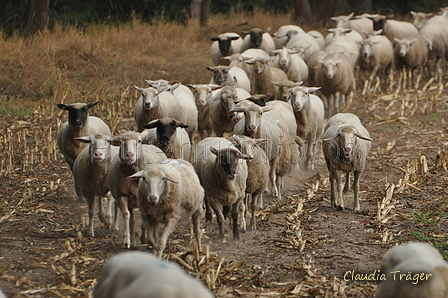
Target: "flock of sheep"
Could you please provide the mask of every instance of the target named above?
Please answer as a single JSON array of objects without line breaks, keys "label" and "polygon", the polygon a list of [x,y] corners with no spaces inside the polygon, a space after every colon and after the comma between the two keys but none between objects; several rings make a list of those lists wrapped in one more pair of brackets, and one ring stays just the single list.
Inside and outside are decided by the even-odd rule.
[{"label": "flock of sheep", "polygon": [[[359,182],[372,141],[369,133],[355,114],[338,113],[355,87],[355,72],[358,68],[367,75],[371,83],[378,74],[383,80],[389,68],[405,67],[418,72],[430,61],[434,61],[433,77],[440,77],[441,62],[448,53],[448,9],[443,9],[441,15],[413,13],[415,24],[393,20],[381,15],[341,16],[332,19],[338,23],[326,37],[316,30],[306,32],[296,25],[281,26],[272,36],[267,30],[255,29],[245,32],[244,40],[238,33],[225,33],[211,39],[210,58],[215,65],[205,67],[214,74],[209,83],[185,85],[164,80],[148,81],[148,88],[134,87],[140,94],[134,113],[137,129],[113,137],[107,124],[97,117],[89,116],[88,110],[98,103],[58,104],[59,109],[68,110],[68,120],[57,135],[58,146],[73,173],[78,200],[87,200],[89,221],[87,235],[94,237],[94,197],[100,197],[99,218],[108,227],[118,229],[118,207],[124,220],[123,246],[129,248],[136,245],[134,212],[138,207],[142,216],[141,243],[149,243],[158,257],[162,256],[167,240],[179,221],[191,217],[196,243],[201,251],[201,222],[204,202],[207,222],[212,220],[212,209],[218,222],[220,240],[225,240],[224,219],[230,214],[234,239],[240,239],[240,229],[246,230],[246,207],[250,204],[251,216],[249,229],[256,229],[255,213],[263,204],[262,195],[269,188],[273,198],[281,197],[283,177],[295,166],[313,171],[318,140],[322,140],[323,153],[330,173],[332,207],[344,209],[342,193],[350,189],[350,176],[353,172],[354,212],[360,212],[359,197]],[[388,280],[379,284],[377,297],[448,297],[448,265],[432,247],[422,244],[409,244],[390,250],[382,260],[386,273],[400,266],[399,270],[425,272],[435,277],[416,284]],[[156,297],[162,297],[163,290],[153,288],[138,277],[152,275],[150,268],[157,267],[157,272],[171,265],[138,252],[131,252],[113,258],[106,266],[95,290],[95,297],[136,297],[146,291]],[[179,268],[172,269],[180,275],[174,286],[198,291],[190,297],[211,297],[210,293],[198,283],[185,281]],[[135,283],[118,283],[124,270]],[[165,282],[160,276],[149,277]],[[428,258],[422,258],[423,251],[428,253]],[[320,96],[310,94],[319,90]],[[345,173],[345,185],[341,180]],[[173,293],[171,297],[182,297]]]}]

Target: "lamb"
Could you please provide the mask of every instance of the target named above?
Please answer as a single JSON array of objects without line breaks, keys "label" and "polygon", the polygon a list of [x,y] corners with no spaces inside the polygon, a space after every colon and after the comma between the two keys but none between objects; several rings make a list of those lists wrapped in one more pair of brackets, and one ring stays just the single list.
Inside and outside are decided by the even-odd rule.
[{"label": "lamb", "polygon": [[[73,172],[73,165],[78,155],[79,155],[86,145],[84,143],[80,143],[74,140],[74,138],[92,135],[93,134],[98,133],[111,136],[111,132],[109,126],[101,119],[93,116],[89,116],[88,110],[99,103],[99,101],[92,103],[87,103],[59,104],[56,106],[60,109],[68,111],[68,121],[63,124],[57,135],[57,145],[69,167]],[[82,190],[75,180],[75,188],[78,199],[78,201],[82,201]]]},{"label": "lamb", "polygon": [[371,20],[366,17],[368,16],[359,16],[355,19],[352,19],[354,15],[354,13],[352,13],[348,15],[343,15],[331,18],[332,20],[337,22],[336,28],[346,28],[354,30],[360,34],[364,31],[369,32],[373,32],[373,24]]},{"label": "lamb", "polygon": [[203,138],[213,136],[212,123],[209,112],[209,104],[212,100],[214,96],[213,91],[214,91],[223,87],[215,84],[200,84],[196,85],[186,85],[193,90],[196,104],[198,111],[198,130],[201,141]]},{"label": "lamb", "polygon": [[188,134],[185,129],[189,126],[177,120],[169,117],[166,117],[154,120],[143,126],[145,129],[142,133],[142,140],[144,144],[151,144],[156,146],[162,150],[166,155],[169,158],[189,160],[191,151],[191,142]]},{"label": "lamb", "polygon": [[280,69],[273,67],[269,65],[273,58],[266,59],[260,58],[256,58],[245,62],[245,63],[253,65],[254,72],[254,76],[252,80],[251,87],[252,91],[251,94],[265,94],[269,93],[272,94],[276,94],[277,88],[271,81],[280,81],[288,79],[287,75]]},{"label": "lamb", "polygon": [[[161,257],[166,246],[167,239],[174,230],[179,220],[185,219],[191,216],[195,238],[198,245],[199,251],[202,251],[200,222],[202,217],[202,205],[204,198],[204,190],[201,185],[198,177],[193,167],[188,161],[177,159],[164,161],[162,164],[148,164],[143,171],[140,171],[128,177],[129,180],[138,180],[137,201],[147,233],[146,239],[149,244],[153,246],[157,256]],[[158,240],[158,226],[163,225],[162,237]]]},{"label": "lamb", "polygon": [[270,28],[264,30],[257,28],[255,28],[249,31],[242,31],[241,33],[246,35],[244,38],[242,48],[242,52],[250,48],[262,49],[263,50],[270,55],[271,51],[275,49],[275,45],[274,41],[268,32],[270,31]]},{"label": "lamb", "polygon": [[161,79],[156,81],[152,81],[146,80],[149,85],[161,91],[165,90],[170,91],[176,98],[181,108],[181,112],[183,116],[183,120],[188,126],[187,131],[192,142],[197,134],[198,118],[198,110],[196,106],[195,99],[191,89],[188,86],[184,85],[177,81],[169,81]]},{"label": "lamb", "polygon": [[221,58],[224,57],[229,56],[236,53],[241,53],[242,48],[243,40],[239,34],[231,32],[227,32],[219,35],[218,37],[212,37],[211,40],[213,42],[210,49],[210,57],[214,65],[217,66],[222,64]]},{"label": "lamb", "polygon": [[359,182],[361,174],[365,169],[366,159],[371,147],[372,140],[369,133],[361,123],[359,119],[356,115],[349,113],[339,113],[330,118],[327,123],[325,129],[322,146],[324,155],[330,175],[331,193],[331,203],[334,208],[339,209],[344,209],[342,182],[341,177],[342,173],[346,173],[346,181],[344,191],[350,190],[350,182],[349,175],[352,171],[354,174],[353,188],[354,192],[354,203],[353,212],[360,213],[359,195]]},{"label": "lamb", "polygon": [[367,17],[373,21],[373,31],[383,30],[383,34],[388,38],[394,43],[395,38],[401,39],[409,37],[407,36],[418,34],[417,28],[411,23],[402,21],[392,20],[387,17],[388,16],[382,15],[371,15]]},{"label": "lamb", "polygon": [[[390,248],[384,255],[382,259],[381,274],[385,274],[385,280],[380,280],[375,297],[378,298],[415,298],[419,297],[436,298],[448,297],[448,264],[437,249],[428,243],[418,242],[408,242],[408,243]],[[400,277],[407,275],[411,273],[412,280]]]},{"label": "lamb", "polygon": [[297,125],[297,136],[308,141],[306,153],[305,169],[310,170],[314,170],[314,163],[317,147],[316,145],[318,140],[322,134],[325,109],[322,100],[317,96],[309,93],[321,89],[318,87],[309,87],[297,86],[289,89],[290,97],[290,102],[292,106]]},{"label": "lamb", "polygon": [[426,64],[428,57],[428,48],[426,44],[426,40],[424,36],[420,34],[418,34],[409,38],[401,39],[395,38],[396,43],[394,48],[394,52],[397,68],[401,69],[405,66],[412,71],[420,69],[421,70],[423,65]]},{"label": "lamb", "polygon": [[211,120],[212,126],[215,136],[222,137],[225,132],[232,132],[233,128],[235,124],[234,117],[237,116],[233,113],[229,113],[230,109],[231,111],[235,105],[235,102],[239,102],[236,87],[236,82],[233,86],[226,86],[220,89],[217,93],[213,99],[209,104],[209,113]]},{"label": "lamb", "polygon": [[439,74],[439,70],[441,61],[445,61],[446,57],[448,53],[448,19],[442,16],[435,16],[428,20],[419,31],[420,35],[424,36],[430,46],[430,50],[428,54],[430,59],[435,61],[435,71],[434,77],[436,80],[443,76],[443,73]]},{"label": "lamb", "polygon": [[246,73],[242,68],[237,67],[221,66],[213,67],[205,66],[206,69],[213,72],[213,76],[209,84],[216,84],[222,86],[230,86],[234,85],[234,78],[236,78],[237,83],[237,87],[244,89],[248,92],[251,92],[251,84],[249,79]]},{"label": "lamb", "polygon": [[239,241],[238,215],[239,205],[245,196],[246,182],[248,172],[245,160],[251,160],[250,156],[241,153],[229,140],[222,138],[206,138],[197,144],[194,150],[194,155],[193,164],[205,193],[205,200],[215,212],[219,229],[219,240],[224,240],[224,234],[223,223],[224,217],[222,212],[223,206],[231,206],[232,212],[231,213],[233,225],[233,238]]},{"label": "lamb", "polygon": [[[111,161],[118,152],[117,148],[109,145],[107,139],[110,135],[94,134],[90,136],[74,138],[81,143],[86,143],[89,145],[83,149],[76,159],[73,165],[73,174],[76,182],[82,190],[82,196],[86,199],[88,206],[88,213],[89,221],[87,231],[88,237],[94,237],[94,222],[93,218],[95,213],[95,196],[99,196],[99,217],[101,221],[105,223],[107,228],[112,228],[112,210],[113,198],[109,197],[109,189],[107,183],[107,178],[109,171]],[[102,198],[108,196],[108,204],[105,216],[102,204]],[[116,215],[115,213],[114,226],[117,227]]]},{"label": "lamb", "polygon": [[276,82],[271,82],[278,87],[277,93],[276,94],[274,98],[276,100],[288,101],[289,97],[288,92],[289,88],[290,88],[296,85],[296,84],[301,86],[302,82],[298,82],[296,83],[292,81],[288,80],[282,80],[284,81]]},{"label": "lamb", "polygon": [[134,86],[134,88],[140,92],[141,96],[135,107],[134,117],[137,125],[137,129],[140,133],[144,130],[143,126],[153,120],[165,117],[170,117],[178,120],[188,125],[192,119],[187,120],[181,109],[179,108],[180,104],[176,97],[164,87],[159,89],[153,87],[145,88]]},{"label": "lamb", "polygon": [[93,291],[93,298],[121,298],[140,297],[163,298],[167,297],[174,298],[213,298],[212,293],[198,280],[192,277],[183,270],[179,265],[174,262],[161,260],[149,253],[138,251],[121,252],[107,260],[100,273]]},{"label": "lamb", "polygon": [[423,27],[428,20],[434,16],[434,13],[430,13],[416,12],[412,11],[410,12],[414,19],[413,23],[415,27],[419,30]]},{"label": "lamb", "polygon": [[301,81],[306,81],[308,78],[308,67],[304,61],[299,56],[297,51],[288,49],[284,47],[281,49],[272,51],[272,53],[276,55],[276,57],[273,62],[273,66],[279,68],[285,72],[289,80],[296,82]]},{"label": "lamb", "polygon": [[300,27],[296,25],[282,25],[277,31],[274,35],[273,38],[275,44],[275,48],[277,49],[281,49],[282,47],[286,45],[286,44],[289,39],[286,35],[287,32],[291,30],[295,30],[299,33],[305,33],[305,31]]},{"label": "lamb", "polygon": [[377,36],[371,36],[365,39],[361,43],[361,47],[359,63],[361,69],[365,72],[370,72],[369,79],[369,89],[371,83],[375,77],[379,71],[380,76],[384,79],[386,75],[385,73],[387,68],[393,68],[395,64],[394,61],[394,51],[392,42],[388,38],[384,36],[379,35]]},{"label": "lamb", "polygon": [[245,208],[250,201],[251,203],[251,218],[249,228],[249,230],[256,230],[255,212],[257,211],[257,206],[262,205],[262,195],[267,188],[269,177],[269,163],[265,152],[260,144],[266,141],[265,139],[253,139],[249,137],[233,135],[229,140],[234,144],[237,149],[239,149],[242,153],[252,157],[252,160],[247,161],[248,175],[246,182],[246,193],[245,200],[240,204],[243,208],[242,216],[242,230],[246,231]]},{"label": "lamb", "polygon": [[[127,177],[139,171],[143,170],[146,165],[150,163],[159,163],[167,159],[166,155],[158,148],[152,145],[142,145],[141,134],[133,131],[128,131],[120,135],[107,139],[111,145],[120,146],[118,154],[113,159],[111,164],[107,181],[109,190],[117,203],[123,215],[124,224],[123,247],[128,248],[135,245],[135,228],[134,209],[137,208],[137,192],[138,184],[134,181],[127,180]],[[142,243],[146,243],[146,233],[144,227],[142,227],[143,230],[141,239]]]},{"label": "lamb", "polygon": [[328,110],[329,116],[339,112],[339,98],[342,97],[343,99],[353,90],[355,82],[352,62],[347,57],[342,54],[329,54],[322,60],[321,60],[319,65],[315,72],[315,80],[317,85],[321,86],[321,92],[327,99]]}]

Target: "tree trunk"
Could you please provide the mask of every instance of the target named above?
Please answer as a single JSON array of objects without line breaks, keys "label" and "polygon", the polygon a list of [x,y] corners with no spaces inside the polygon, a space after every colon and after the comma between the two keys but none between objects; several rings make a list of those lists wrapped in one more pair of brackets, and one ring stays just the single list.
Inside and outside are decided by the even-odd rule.
[{"label": "tree trunk", "polygon": [[293,11],[293,17],[295,22],[301,23],[304,21],[306,22],[308,26],[313,27],[313,21],[310,4],[308,0],[291,0],[291,4]]},{"label": "tree trunk", "polygon": [[200,7],[200,25],[201,27],[206,26],[208,22],[209,10],[211,0],[202,0]]},{"label": "tree trunk", "polygon": [[200,18],[201,4],[202,0],[192,0],[191,7],[191,18],[194,20],[199,20]]},{"label": "tree trunk", "polygon": [[49,15],[49,10],[50,0],[23,0],[24,5],[24,9],[23,22],[24,20],[23,34],[26,38],[38,32],[43,32],[46,28],[48,23]]}]

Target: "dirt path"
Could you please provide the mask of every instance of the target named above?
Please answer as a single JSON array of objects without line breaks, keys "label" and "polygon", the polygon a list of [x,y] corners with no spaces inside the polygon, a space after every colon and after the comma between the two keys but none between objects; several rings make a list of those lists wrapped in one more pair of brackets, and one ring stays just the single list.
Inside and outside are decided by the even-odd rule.
[{"label": "dirt path", "polygon": [[[330,208],[328,174],[320,151],[315,170],[309,173],[293,172],[285,180],[284,195],[281,200],[265,198],[265,208],[257,214],[258,231],[247,231],[240,241],[233,241],[228,234],[225,244],[216,241],[216,222],[204,226],[204,243],[210,250],[196,258],[190,242],[189,222],[181,224],[170,238],[165,252],[167,257],[182,263],[191,272],[213,287],[217,297],[328,297],[373,297],[375,281],[352,280],[351,272],[369,274],[378,269],[382,254],[393,245],[410,240],[433,242],[447,255],[448,172],[434,168],[438,150],[447,140],[447,100],[443,97],[436,103],[437,111],[421,113],[408,110],[402,116],[398,114],[402,102],[373,96],[348,108],[360,117],[374,140],[366,171],[361,182],[361,201],[362,215],[351,212],[353,192],[344,195],[346,210],[336,211]],[[104,260],[121,251],[121,232],[111,232],[96,222],[95,238],[85,238],[82,233],[87,221],[86,207],[75,202],[72,179],[67,166],[60,159],[47,165],[40,165],[24,173],[19,169],[8,179],[1,179],[0,211],[0,286],[9,297],[88,297],[95,279]],[[386,196],[386,187],[392,183],[397,184],[401,178],[405,181],[401,189],[397,188],[391,201],[384,204],[393,208],[381,218],[389,220],[379,225],[377,218],[378,202]],[[421,175],[421,164],[417,163],[415,172],[410,165],[424,153],[429,169]],[[139,245],[137,249],[147,251],[148,247]]]}]

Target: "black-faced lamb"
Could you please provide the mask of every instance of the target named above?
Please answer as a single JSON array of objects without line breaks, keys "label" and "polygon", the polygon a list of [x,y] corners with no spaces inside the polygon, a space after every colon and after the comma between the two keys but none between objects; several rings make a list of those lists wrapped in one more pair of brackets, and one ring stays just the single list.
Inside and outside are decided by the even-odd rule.
[{"label": "black-faced lamb", "polygon": [[[201,185],[198,177],[193,167],[189,162],[179,159],[171,159],[158,164],[148,164],[143,171],[140,171],[128,177],[129,180],[138,180],[137,198],[139,209],[142,215],[142,220],[146,228],[146,239],[148,244],[152,245],[157,256],[161,257],[166,246],[167,239],[174,230],[178,222],[191,216],[193,225],[194,235],[200,252],[202,250],[200,222],[202,217],[202,205],[204,198],[204,190]],[[160,239],[158,229],[159,225],[163,226],[162,233]]]},{"label": "black-faced lamb", "polygon": [[[87,103],[59,104],[56,106],[60,109],[68,111],[68,121],[63,124],[57,135],[57,143],[58,147],[71,170],[77,157],[86,146],[86,144],[75,141],[74,138],[92,135],[93,134],[98,133],[111,136],[111,132],[109,126],[101,119],[93,116],[89,116],[88,110],[100,102],[99,101],[92,103]],[[78,200],[82,200],[82,191],[75,180],[75,188]]]},{"label": "black-faced lamb", "polygon": [[246,35],[243,40],[242,51],[243,52],[248,49],[252,48],[261,49],[270,55],[271,51],[275,49],[275,45],[274,41],[269,33],[270,29],[264,30],[258,28],[254,28],[249,31],[242,31],[241,33]]},{"label": "black-faced lamb", "polygon": [[193,164],[202,186],[204,187],[206,201],[216,214],[219,230],[219,240],[224,240],[224,232],[223,223],[224,219],[223,212],[223,206],[231,206],[232,211],[231,213],[233,225],[233,239],[239,240],[239,229],[238,225],[239,205],[245,196],[246,183],[248,172],[245,160],[253,158],[241,153],[229,140],[222,138],[206,138],[197,144],[194,150]]},{"label": "black-faced lamb", "polygon": [[[109,190],[107,182],[107,177],[109,173],[111,161],[118,152],[118,148],[111,146],[107,140],[110,135],[94,134],[90,136],[74,138],[77,142],[89,144],[77,157],[73,166],[73,173],[75,180],[82,190],[82,194],[88,205],[88,213],[89,221],[87,231],[88,236],[93,237],[94,231],[95,197],[99,197],[99,210],[98,215],[101,221],[104,222],[107,228],[112,228],[112,220],[117,223],[116,218],[112,214],[113,198],[109,196]],[[104,210],[102,205],[103,197],[107,196],[108,201],[105,215]]]},{"label": "black-faced lamb", "polygon": [[[120,146],[118,154],[113,159],[110,168],[107,182],[110,191],[121,211],[123,216],[124,224],[123,247],[128,248],[135,245],[135,228],[134,209],[137,208],[137,194],[138,182],[127,180],[127,177],[139,171],[143,170],[146,165],[152,163],[159,163],[166,160],[167,158],[163,151],[157,147],[152,145],[143,145],[140,133],[129,131],[117,136],[115,136],[107,140],[114,146]],[[146,234],[144,230],[142,233],[142,243],[146,243]]]},{"label": "black-faced lamb", "polygon": [[141,134],[143,143],[154,145],[161,149],[166,155],[169,158],[189,160],[191,151],[191,142],[188,134],[185,129],[189,126],[177,120],[169,117],[166,117],[154,120],[143,126],[145,129]]},{"label": "black-faced lamb", "polygon": [[401,39],[403,38],[407,38],[408,36],[418,34],[418,30],[412,23],[408,22],[393,20],[387,16],[383,15],[370,15],[366,16],[373,21],[373,31],[384,30],[381,32],[395,44],[395,38]]},{"label": "black-faced lamb", "polygon": [[360,177],[365,168],[366,159],[371,147],[372,140],[369,133],[361,123],[359,119],[356,115],[349,113],[339,113],[330,118],[326,125],[322,143],[323,151],[327,167],[330,173],[331,195],[331,203],[334,208],[339,209],[344,209],[344,204],[342,195],[343,191],[343,185],[341,175],[346,173],[346,182],[344,190],[349,190],[349,175],[352,171],[354,174],[353,188],[354,194],[354,203],[353,212],[360,212],[359,195],[359,185]]},{"label": "black-faced lamb", "polygon": [[213,298],[212,293],[198,280],[192,277],[182,269],[179,265],[174,262],[161,260],[149,253],[138,251],[131,251],[117,254],[106,261],[104,267],[102,268],[93,291],[93,298],[132,298],[140,297],[163,298]]},{"label": "black-faced lamb", "polygon": [[375,296],[377,298],[441,298],[448,297],[448,264],[437,249],[428,243],[418,242],[408,242],[408,243],[390,248],[384,255],[382,259],[380,273],[385,275],[385,280],[380,279]]},{"label": "black-faced lamb", "polygon": [[221,65],[223,64],[222,57],[229,56],[233,54],[240,53],[242,48],[243,40],[239,34],[231,32],[227,32],[219,35],[219,36],[211,38],[212,44],[210,50],[210,57],[212,61],[215,66]]},{"label": "black-faced lamb", "polygon": [[325,111],[323,102],[319,97],[310,93],[320,89],[319,87],[311,87],[297,86],[289,89],[290,101],[294,114],[297,125],[297,136],[308,141],[306,153],[305,168],[307,170],[314,170],[314,163],[318,141],[323,131],[323,124]]}]

